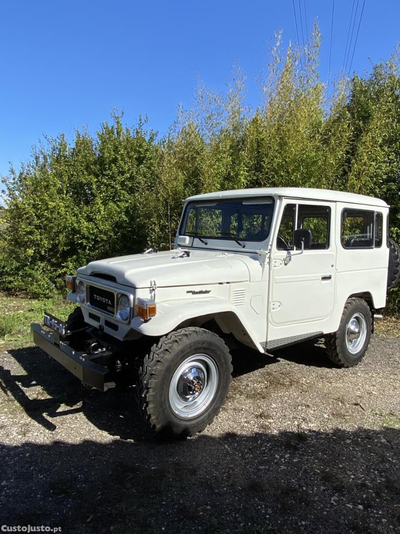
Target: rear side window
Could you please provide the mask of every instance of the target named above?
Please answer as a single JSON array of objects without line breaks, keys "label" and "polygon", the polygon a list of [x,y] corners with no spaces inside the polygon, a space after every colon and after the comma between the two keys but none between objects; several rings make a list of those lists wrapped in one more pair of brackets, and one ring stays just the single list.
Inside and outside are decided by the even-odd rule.
[{"label": "rear side window", "polygon": [[[344,248],[372,248],[374,245],[375,211],[371,211],[345,208],[342,213],[341,243]],[[380,227],[380,238],[379,235],[379,230],[375,236],[375,240],[376,246],[381,246],[382,242],[382,214],[376,214],[380,216],[380,222],[378,221],[377,228]]]},{"label": "rear side window", "polygon": [[378,212],[375,215],[375,247],[379,249],[382,245],[383,241],[383,217],[382,213]]}]

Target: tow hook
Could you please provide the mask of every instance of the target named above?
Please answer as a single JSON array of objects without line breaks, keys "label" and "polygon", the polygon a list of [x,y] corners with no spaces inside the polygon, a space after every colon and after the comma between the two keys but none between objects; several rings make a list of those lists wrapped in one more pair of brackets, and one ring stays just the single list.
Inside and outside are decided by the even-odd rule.
[{"label": "tow hook", "polygon": [[98,342],[94,342],[90,344],[88,350],[89,354],[94,355],[104,353],[108,350],[104,347],[101,347],[101,346]]},{"label": "tow hook", "polygon": [[96,342],[92,343],[91,343],[89,347],[89,353],[92,354],[98,354],[100,351],[101,350],[99,344]]}]

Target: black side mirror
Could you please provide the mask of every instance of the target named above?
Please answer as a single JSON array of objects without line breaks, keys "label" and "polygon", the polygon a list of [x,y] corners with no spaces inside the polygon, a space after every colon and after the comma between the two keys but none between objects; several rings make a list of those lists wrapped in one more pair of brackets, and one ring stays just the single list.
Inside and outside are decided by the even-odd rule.
[{"label": "black side mirror", "polygon": [[294,245],[296,249],[301,249],[303,250],[310,249],[312,240],[312,235],[310,230],[308,229],[297,229],[294,233]]}]

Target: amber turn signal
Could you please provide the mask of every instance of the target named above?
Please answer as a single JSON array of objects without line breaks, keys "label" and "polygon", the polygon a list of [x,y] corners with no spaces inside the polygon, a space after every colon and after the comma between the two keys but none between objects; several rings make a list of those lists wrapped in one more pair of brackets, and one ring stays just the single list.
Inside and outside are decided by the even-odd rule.
[{"label": "amber turn signal", "polygon": [[140,317],[145,321],[146,321],[155,316],[157,312],[157,308],[156,304],[152,301],[145,299],[138,298],[136,302],[136,306],[135,307],[136,311],[136,315]]},{"label": "amber turn signal", "polygon": [[67,275],[65,279],[65,284],[66,288],[72,291],[75,291],[75,286],[76,276]]}]

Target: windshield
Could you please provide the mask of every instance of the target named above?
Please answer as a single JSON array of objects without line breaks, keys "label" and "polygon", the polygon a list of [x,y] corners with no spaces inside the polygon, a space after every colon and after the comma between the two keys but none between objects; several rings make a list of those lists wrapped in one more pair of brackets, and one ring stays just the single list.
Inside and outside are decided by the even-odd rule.
[{"label": "windshield", "polygon": [[237,199],[195,202],[190,202],[186,207],[179,234],[207,239],[223,239],[245,241],[263,241],[268,237],[272,218],[274,203],[273,198],[266,197],[243,200]]}]

